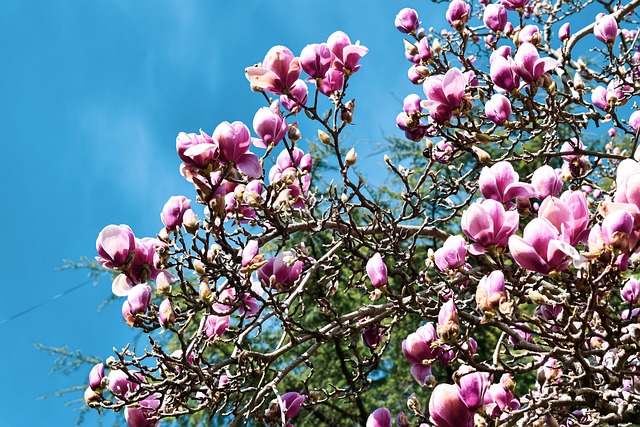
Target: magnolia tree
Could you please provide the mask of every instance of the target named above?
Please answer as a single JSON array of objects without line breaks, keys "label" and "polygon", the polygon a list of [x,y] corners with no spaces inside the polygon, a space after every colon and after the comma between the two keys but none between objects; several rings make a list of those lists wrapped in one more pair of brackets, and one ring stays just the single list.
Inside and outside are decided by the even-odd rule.
[{"label": "magnolia tree", "polygon": [[[635,156],[640,118],[633,99],[639,93],[640,51],[633,13],[639,2],[504,0],[474,4],[452,0],[445,14],[450,28],[425,30],[415,9],[402,9],[394,19],[417,93],[407,95],[395,123],[413,144],[413,168],[402,167],[393,156],[384,155],[384,163],[396,183],[395,199],[381,200],[356,169],[358,157],[343,135],[358,113],[348,93],[349,82],[356,78],[368,49],[337,31],[324,42],[307,45],[297,56],[284,46],[273,46],[260,64],[245,69],[251,88],[266,100],[251,124],[222,122],[211,133],[179,133],[176,143],[182,177],[194,185],[194,194],[169,198],[160,215],[164,227],[156,237],[138,238],[127,225],[107,225],[97,237],[98,262],[115,272],[112,291],[123,300],[122,315],[127,324],[148,337],[149,345],[141,349],[128,346],[91,370],[84,400],[92,407],[123,411],[130,427],[154,426],[163,421],[214,413],[228,425],[292,426],[315,408],[346,406],[343,424],[456,427],[477,425],[562,426],[630,425],[640,419],[640,283],[634,276],[640,252],[640,164]],[[373,407],[361,403],[389,355],[403,356],[393,369],[414,377],[391,402],[381,394]],[[346,380],[339,385],[327,380],[326,353],[342,366]],[[314,182],[314,165],[321,161],[335,167],[331,183]],[[316,127],[321,144],[314,152],[301,142],[301,129]],[[584,136],[602,125],[609,129],[603,140],[590,141]],[[409,333],[397,326],[406,319],[417,319]]]}]

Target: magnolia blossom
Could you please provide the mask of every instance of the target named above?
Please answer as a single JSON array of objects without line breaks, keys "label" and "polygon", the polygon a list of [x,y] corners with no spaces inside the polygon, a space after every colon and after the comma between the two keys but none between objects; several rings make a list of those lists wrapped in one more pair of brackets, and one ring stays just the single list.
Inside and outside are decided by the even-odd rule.
[{"label": "magnolia blossom", "polygon": [[103,267],[114,269],[123,267],[132,260],[135,250],[135,237],[131,229],[126,225],[123,224],[118,226],[114,225],[110,225],[106,227],[100,232],[96,241],[96,249],[99,255],[96,259]]},{"label": "magnolia blossom", "polygon": [[368,48],[360,45],[359,42],[352,44],[348,36],[342,31],[337,31],[328,37],[327,44],[335,57],[332,67],[339,71],[344,72],[349,75],[354,73],[360,69],[361,64],[358,64],[361,58],[368,53]]},{"label": "magnolia blossom", "polygon": [[500,88],[508,92],[515,90],[520,86],[520,75],[518,71],[518,65],[515,60],[508,56],[497,55],[492,58],[490,69],[490,76],[493,83]]},{"label": "magnolia blossom", "polygon": [[391,427],[391,415],[390,411],[386,408],[379,408],[369,415],[366,423],[366,427]]},{"label": "magnolia blossom", "polygon": [[275,257],[268,260],[267,262],[257,273],[259,279],[265,286],[281,290],[287,290],[293,286],[295,282],[300,275],[303,269],[304,263],[296,258],[291,251],[284,251]]},{"label": "magnolia blossom", "polygon": [[161,395],[158,393],[154,393],[153,395],[149,396],[133,405],[125,407],[124,415],[126,420],[130,427],[154,427],[158,424],[159,420],[155,418],[155,414],[160,405],[160,401]]},{"label": "magnolia blossom", "polygon": [[509,99],[504,96],[500,94],[495,94],[485,103],[485,113],[488,119],[492,121],[496,124],[502,126],[510,117],[512,112],[512,108]]},{"label": "magnolia blossom", "polygon": [[567,236],[569,245],[574,246],[581,242],[586,242],[589,232],[587,228],[590,216],[586,198],[583,192],[579,191],[568,191],[563,193],[560,199],[550,196],[544,199],[539,209],[538,214],[539,218],[544,218],[548,220],[555,226],[559,233],[562,233]]},{"label": "magnolia blossom", "polygon": [[492,246],[499,247],[507,247],[508,239],[518,230],[519,220],[519,215],[517,211],[505,211],[503,204],[492,199],[488,199],[483,202],[477,202],[471,205],[463,214],[461,220],[461,227],[466,236],[478,243],[470,246],[469,249],[473,254],[480,254],[486,252],[487,248]]},{"label": "magnolia blossom", "polygon": [[531,183],[536,193],[536,197],[542,200],[549,196],[557,197],[559,195],[563,185],[563,182],[560,174],[549,165],[543,165],[543,166],[535,170],[531,179]]},{"label": "magnolia blossom", "polygon": [[509,10],[520,10],[522,9],[529,4],[529,0],[500,0],[502,5],[503,5]]},{"label": "magnolia blossom", "polygon": [[484,372],[477,372],[467,365],[462,365],[457,372],[457,385],[459,389],[459,396],[469,411],[474,412],[483,406],[484,402],[484,397],[490,383],[489,375]]},{"label": "magnolia blossom", "polygon": [[571,23],[567,22],[562,25],[558,31],[558,36],[561,41],[565,42],[570,38],[571,34],[571,29],[570,24]]},{"label": "magnolia blossom", "polygon": [[501,270],[496,270],[481,279],[477,286],[476,295],[476,303],[479,309],[484,312],[495,310],[503,303],[507,301],[507,296],[505,286],[505,281],[504,274]]},{"label": "magnolia blossom", "polygon": [[600,41],[608,45],[612,45],[620,32],[616,19],[611,15],[604,15],[597,18],[593,29],[595,37]]},{"label": "magnolia blossom", "polygon": [[297,114],[302,108],[306,103],[308,99],[308,88],[306,84],[302,79],[298,79],[292,85],[288,94],[280,96],[280,102],[282,106],[293,114]]},{"label": "magnolia blossom", "polygon": [[452,68],[444,75],[439,75],[428,77],[423,86],[424,92],[428,99],[421,102],[422,106],[428,110],[433,120],[439,123],[443,123],[449,121],[455,112],[459,112],[465,99],[465,92],[467,81],[462,72],[457,68]]},{"label": "magnolia blossom", "polygon": [[335,57],[328,45],[325,42],[320,44],[312,44],[308,45],[301,51],[300,58],[300,63],[303,70],[313,79],[322,79],[330,68],[333,62]]},{"label": "magnolia blossom", "polygon": [[397,29],[401,32],[407,34],[417,31],[421,23],[418,19],[418,14],[414,9],[408,8],[404,8],[396,15],[394,23]]},{"label": "magnolia blossom", "polygon": [[164,206],[160,216],[163,223],[167,229],[172,230],[182,225],[185,212],[191,209],[190,200],[181,195],[182,196],[173,196],[168,200]]},{"label": "magnolia blossom", "polygon": [[278,101],[274,101],[270,107],[263,107],[258,110],[254,116],[253,125],[254,130],[259,137],[260,138],[252,138],[253,145],[260,148],[266,148],[271,144],[275,146],[285,137],[287,130],[287,123],[280,113],[278,106]]},{"label": "magnolia blossom", "polygon": [[518,49],[514,57],[514,60],[517,65],[519,74],[524,81],[529,84],[533,83],[545,73],[557,67],[559,63],[551,58],[540,58],[537,48],[532,43],[522,43]]},{"label": "magnolia blossom", "polygon": [[523,237],[514,235],[509,238],[509,249],[515,261],[524,268],[547,275],[554,270],[559,271],[566,269],[570,262],[567,258],[572,252],[568,249],[568,237],[560,233],[556,227],[548,220],[544,218],[534,218],[525,228],[523,232]]},{"label": "magnolia blossom", "polygon": [[465,26],[469,19],[470,11],[470,5],[462,0],[452,0],[449,4],[448,10],[446,12],[446,18],[450,25],[456,30],[461,31]]},{"label": "magnolia blossom", "polygon": [[299,58],[295,57],[289,49],[283,46],[274,46],[269,51],[265,57],[261,66],[249,67],[245,69],[247,79],[255,86],[278,95],[289,90],[294,83],[299,77],[301,69]]},{"label": "magnolia blossom", "polygon": [[503,413],[518,409],[520,407],[520,403],[514,395],[513,390],[515,385],[512,378],[511,374],[503,374],[500,380],[500,384],[494,384],[489,387],[485,395],[484,406],[484,410],[490,417],[497,418]]},{"label": "magnolia blossom", "polygon": [[459,389],[456,385],[448,384],[438,384],[433,391],[429,403],[429,413],[431,422],[437,427],[474,427],[473,414],[465,404],[459,393]]},{"label": "magnolia blossom", "polygon": [[387,273],[387,269],[385,264],[380,254],[376,253],[367,261],[366,268],[367,274],[372,283],[375,288],[378,288],[388,283]]},{"label": "magnolia blossom", "polygon": [[451,270],[455,270],[465,265],[467,253],[467,244],[463,237],[459,235],[454,235],[447,238],[442,247],[435,251],[434,256],[434,260],[436,264],[441,271]]},{"label": "magnolia blossom", "polygon": [[519,175],[509,162],[503,161],[497,163],[490,167],[483,167],[479,179],[480,190],[484,198],[495,200],[505,204],[517,197],[532,197],[536,194],[534,188],[529,184],[519,182]]},{"label": "magnolia blossom", "polygon": [[505,27],[508,20],[507,12],[505,6],[501,4],[488,4],[485,9],[483,17],[483,21],[485,26],[489,29],[495,32],[502,31]]}]

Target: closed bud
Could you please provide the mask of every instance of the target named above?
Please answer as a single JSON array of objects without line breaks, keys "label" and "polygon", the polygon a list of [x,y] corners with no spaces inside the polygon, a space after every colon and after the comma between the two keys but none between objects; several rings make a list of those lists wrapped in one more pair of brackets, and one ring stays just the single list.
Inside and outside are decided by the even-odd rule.
[{"label": "closed bud", "polygon": [[295,143],[297,141],[301,138],[301,134],[299,130],[298,124],[297,122],[290,125],[289,124],[288,131],[288,137],[291,141]]},{"label": "closed bud", "polygon": [[411,426],[409,422],[408,417],[403,413],[405,412],[400,412],[397,417],[396,420],[398,427],[409,427]]},{"label": "closed bud", "polygon": [[199,228],[200,223],[196,214],[189,208],[184,214],[183,219],[183,225],[186,231],[191,234],[196,234]]},{"label": "closed bud", "polygon": [[332,146],[331,140],[329,135],[325,132],[321,130],[318,130],[318,136],[320,141],[324,144],[330,146]]},{"label": "closed bud", "polygon": [[96,407],[98,406],[98,402],[101,400],[101,396],[97,393],[90,387],[86,387],[84,394],[84,399],[86,404],[91,407]]},{"label": "closed bud", "polygon": [[350,123],[352,122],[355,105],[355,100],[353,99],[344,104],[341,110],[341,120],[346,123]]},{"label": "closed bud", "polygon": [[345,158],[345,163],[347,167],[350,167],[356,164],[358,156],[357,155],[354,148],[351,148],[347,154]]},{"label": "closed bud", "polygon": [[439,40],[435,38],[431,45],[432,50],[435,54],[439,55],[440,54],[442,50],[442,46]]},{"label": "closed bud", "polygon": [[211,289],[206,281],[202,281],[199,286],[199,295],[201,299],[207,303],[211,301],[212,295]]},{"label": "closed bud", "polygon": [[487,164],[491,162],[491,156],[485,151],[473,145],[472,150],[476,156],[480,164]]},{"label": "closed bud", "polygon": [[206,272],[204,264],[201,261],[197,260],[193,262],[194,267],[194,271],[199,275],[202,276],[206,275]]},{"label": "closed bud", "polygon": [[175,323],[176,317],[171,305],[170,299],[164,299],[160,305],[158,311],[159,321],[162,326],[166,328],[171,327]]},{"label": "closed bud", "polygon": [[405,50],[408,55],[413,56],[418,55],[419,51],[417,46],[406,39],[404,39],[404,44]]}]

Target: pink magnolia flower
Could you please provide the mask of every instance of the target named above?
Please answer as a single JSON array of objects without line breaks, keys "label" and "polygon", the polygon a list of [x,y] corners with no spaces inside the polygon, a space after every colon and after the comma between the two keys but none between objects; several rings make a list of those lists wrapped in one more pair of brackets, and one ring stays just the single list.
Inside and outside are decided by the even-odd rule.
[{"label": "pink magnolia flower", "polygon": [[484,372],[477,372],[467,365],[462,365],[457,372],[457,383],[459,396],[469,411],[474,412],[484,405],[484,396],[490,384],[489,375]]},{"label": "pink magnolia flower", "polygon": [[321,82],[321,83],[318,89],[323,95],[330,96],[334,92],[342,90],[344,83],[344,73],[341,71],[331,68],[333,69],[328,70]]},{"label": "pink magnolia flower", "polygon": [[459,393],[459,389],[456,385],[450,384],[438,384],[433,391],[429,403],[429,413],[431,422],[437,427],[473,427],[474,423],[473,418],[473,414],[466,406]]},{"label": "pink magnolia flower", "polygon": [[553,271],[560,271],[566,269],[570,262],[567,258],[572,252],[568,249],[568,237],[562,235],[554,225],[545,218],[534,218],[525,228],[523,232],[523,237],[514,235],[509,238],[509,249],[515,261],[521,266],[526,269],[546,275]]},{"label": "pink magnolia flower", "polygon": [[306,84],[302,79],[297,79],[293,84],[290,89],[289,94],[280,96],[280,102],[282,106],[293,114],[297,114],[301,109],[301,105],[306,105],[308,98],[308,88]]},{"label": "pink magnolia flower", "polygon": [[360,69],[361,65],[358,63],[362,57],[368,53],[368,48],[360,45],[359,42],[352,44],[348,36],[342,31],[338,31],[329,36],[327,43],[335,57],[332,67],[339,71],[343,72],[348,75],[355,73]]},{"label": "pink magnolia flower", "polygon": [[291,154],[285,148],[278,156],[275,164],[271,169],[269,173],[269,180],[271,184],[280,194],[279,198],[287,198],[287,204],[295,208],[304,208],[306,199],[305,197],[311,185],[311,174],[312,160],[310,155],[305,153],[297,147],[293,149]]},{"label": "pink magnolia flower", "polygon": [[92,390],[96,391],[103,389],[104,367],[104,363],[99,363],[94,366],[91,370],[89,376],[89,384]]},{"label": "pink magnolia flower", "polygon": [[460,331],[458,312],[453,299],[453,297],[443,304],[439,312],[438,318],[437,333],[438,335],[443,341],[448,342],[455,340]]},{"label": "pink magnolia flower", "polygon": [[391,415],[390,411],[386,408],[379,408],[369,415],[366,423],[366,427],[391,427]]},{"label": "pink magnolia flower", "polygon": [[484,411],[493,418],[498,418],[502,413],[507,413],[520,407],[520,403],[516,397],[512,394],[513,387],[514,385],[511,374],[503,374],[500,381],[500,384],[494,384],[490,386],[485,395],[484,406]]},{"label": "pink magnolia flower", "polygon": [[510,92],[516,89],[520,86],[520,75],[518,72],[518,64],[509,56],[496,55],[492,57],[490,68],[490,76],[493,83],[501,89]]},{"label": "pink magnolia flower", "polygon": [[245,124],[239,121],[231,123],[225,121],[219,124],[214,131],[212,137],[217,142],[220,152],[219,159],[228,162],[233,162],[238,168],[242,172],[246,175],[253,178],[260,178],[263,174],[262,168],[257,157],[254,153],[249,152],[249,148],[251,143],[251,139],[249,130]]},{"label": "pink magnolia flower", "polygon": [[541,42],[542,36],[539,28],[535,25],[530,24],[521,29],[518,35],[519,43],[531,43],[537,46]]},{"label": "pink magnolia flower", "polygon": [[257,272],[258,278],[265,286],[279,290],[287,290],[291,288],[300,275],[305,264],[296,258],[291,251],[284,251],[275,257],[268,260],[266,264]]},{"label": "pink magnolia flower", "polygon": [[[408,50],[405,50],[405,55],[406,59],[416,65],[422,65],[426,63],[432,56],[431,49],[429,45],[427,37],[424,37],[414,44],[417,48],[417,52],[412,52]],[[419,75],[418,79],[424,76]]]},{"label": "pink magnolia flower", "polygon": [[548,219],[556,228],[561,233],[565,235],[569,238],[568,243],[573,246],[586,241],[588,236],[588,231],[587,226],[589,221],[590,215],[585,195],[580,191],[569,191],[562,194],[560,199],[551,196],[544,199],[538,211],[538,217]]},{"label": "pink magnolia flower", "polygon": [[161,396],[159,393],[155,393],[132,405],[126,407],[124,413],[125,419],[130,427],[154,427],[158,425],[159,420],[155,418],[157,410],[160,406],[160,400]]},{"label": "pink magnolia flower", "polygon": [[497,125],[502,126],[510,117],[512,112],[512,108],[509,99],[504,96],[500,94],[495,94],[485,103],[485,113],[488,119],[492,121]]},{"label": "pink magnolia flower", "polygon": [[205,321],[205,326],[204,331],[207,338],[221,337],[228,328],[230,324],[230,315],[223,316],[213,315],[208,315]]},{"label": "pink magnolia flower", "polygon": [[334,60],[334,55],[326,43],[320,44],[311,44],[306,46],[302,51],[300,55],[300,63],[304,71],[313,79],[322,79],[330,68],[332,63]]},{"label": "pink magnolia flower", "polygon": [[259,137],[251,140],[254,146],[261,148],[266,148],[270,145],[277,146],[280,141],[284,138],[287,132],[287,123],[280,113],[278,105],[278,101],[274,101],[270,107],[263,107],[258,110],[254,116],[253,125],[254,130]]},{"label": "pink magnolia flower", "polygon": [[503,5],[509,10],[522,10],[526,6],[529,4],[529,0],[500,0]]},{"label": "pink magnolia flower", "polygon": [[372,283],[372,284],[376,289],[388,283],[387,268],[380,254],[376,253],[367,261],[366,268],[367,274]]},{"label": "pink magnolia flower", "polygon": [[[284,412],[285,418],[287,421],[294,417],[300,412],[302,405],[307,397],[296,392],[288,392],[281,396],[281,399],[283,403],[283,409],[281,409],[279,405],[277,407],[277,413],[279,414],[281,410]],[[280,418],[278,415],[278,420]]]},{"label": "pink magnolia flower", "polygon": [[484,198],[495,200],[505,204],[518,197],[525,197],[527,198],[535,196],[535,191],[531,185],[519,182],[519,175],[510,163],[505,161],[501,161],[490,167],[484,167],[480,174],[479,181],[480,190]]},{"label": "pink magnolia flower", "polygon": [[135,326],[137,314],[145,314],[150,303],[152,292],[151,288],[146,282],[133,287],[127,296],[127,300],[123,303],[122,312],[123,317],[129,326],[131,327]]},{"label": "pink magnolia flower", "polygon": [[481,202],[477,202],[471,205],[463,214],[461,220],[461,227],[463,231],[469,238],[477,243],[470,246],[469,249],[473,254],[481,254],[486,252],[486,249],[492,246],[499,247],[506,247],[508,243],[509,238],[517,231],[519,223],[519,215],[517,211],[505,211],[503,204],[491,199]]},{"label": "pink magnolia flower", "polygon": [[407,34],[417,31],[421,23],[418,19],[418,14],[414,9],[408,8],[404,8],[396,15],[394,23],[397,29],[401,32]]},{"label": "pink magnolia flower", "polygon": [[637,132],[640,127],[640,111],[635,110],[630,116],[628,120],[629,125],[633,130]]},{"label": "pink magnolia flower", "polygon": [[637,235],[633,235],[634,223],[634,217],[629,211],[623,210],[619,210],[613,212],[606,216],[601,225],[601,229],[603,243],[608,247],[619,251],[626,252],[634,248],[638,240]]},{"label": "pink magnolia flower", "polygon": [[594,27],[594,34],[599,41],[608,45],[612,45],[620,32],[616,19],[611,15],[604,15],[597,18]]},{"label": "pink magnolia flower", "polygon": [[517,65],[519,74],[524,81],[529,84],[533,83],[545,73],[557,67],[559,63],[551,58],[540,58],[538,51],[534,45],[530,43],[522,43],[515,54],[514,59]]},{"label": "pink magnolia flower", "polygon": [[489,311],[496,310],[501,304],[507,300],[507,296],[504,281],[504,275],[501,270],[496,270],[481,279],[477,286],[476,295],[476,302],[479,309],[484,312]]},{"label": "pink magnolia flower", "polygon": [[96,249],[99,255],[96,259],[103,267],[113,269],[122,268],[132,260],[135,252],[135,237],[131,229],[126,225],[110,225],[106,227],[100,232],[96,241]]},{"label": "pink magnolia flower", "polygon": [[542,200],[549,196],[557,197],[559,195],[563,185],[563,182],[560,174],[549,165],[545,165],[535,170],[531,179],[531,183],[536,193],[536,197]]},{"label": "pink magnolia flower", "polygon": [[564,42],[568,40],[569,39],[571,35],[571,31],[570,24],[569,22],[563,24],[560,28],[558,32],[558,36],[560,40]]},{"label": "pink magnolia flower", "polygon": [[300,60],[287,48],[283,46],[274,46],[269,51],[265,57],[262,66],[249,67],[245,69],[247,79],[255,86],[278,95],[289,91],[300,75]]},{"label": "pink magnolia flower", "polygon": [[160,216],[163,223],[167,229],[172,230],[182,225],[185,212],[191,208],[190,202],[191,201],[184,196],[180,195],[181,196],[173,196],[168,200],[164,206]]},{"label": "pink magnolia flower", "polygon": [[454,235],[447,238],[442,247],[435,251],[434,256],[434,260],[440,271],[455,270],[465,265],[467,253],[467,244],[463,237],[459,235]]},{"label": "pink magnolia flower", "polygon": [[407,361],[414,365],[427,365],[438,359],[442,352],[440,347],[432,345],[437,339],[436,330],[432,323],[427,323],[416,330],[416,332],[409,334],[402,344],[403,355]]},{"label": "pink magnolia flower", "polygon": [[508,20],[507,12],[505,6],[501,4],[488,4],[484,10],[483,21],[485,26],[492,31],[496,32],[503,31]]},{"label": "pink magnolia flower", "polygon": [[124,398],[139,387],[139,381],[135,380],[132,378],[137,376],[135,372],[130,373],[131,377],[122,370],[111,370],[108,376],[107,381],[108,387],[110,392],[117,397]]},{"label": "pink magnolia flower", "polygon": [[465,99],[465,92],[467,81],[461,71],[457,68],[452,68],[444,75],[440,75],[432,76],[426,79],[423,86],[424,92],[428,99],[421,102],[422,106],[428,110],[431,116],[436,122],[441,123],[449,121],[453,115],[458,113],[460,109],[466,107],[462,104]]},{"label": "pink magnolia flower", "polygon": [[630,304],[636,304],[640,298],[640,283],[636,278],[632,278],[628,280],[620,291],[622,299],[626,302]]},{"label": "pink magnolia flower", "polygon": [[446,14],[446,18],[450,25],[456,30],[460,31],[464,28],[467,23],[469,19],[470,11],[470,5],[462,0],[452,0],[449,4]]}]

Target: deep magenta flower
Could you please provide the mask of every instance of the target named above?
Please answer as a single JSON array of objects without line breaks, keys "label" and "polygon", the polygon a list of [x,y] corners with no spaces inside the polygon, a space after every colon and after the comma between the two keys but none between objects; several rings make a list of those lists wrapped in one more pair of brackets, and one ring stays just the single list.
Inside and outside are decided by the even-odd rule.
[{"label": "deep magenta flower", "polygon": [[97,391],[103,388],[102,384],[104,376],[104,363],[99,363],[94,366],[91,370],[89,374],[89,384],[92,390]]},{"label": "deep magenta flower", "polygon": [[326,43],[322,43],[320,44],[312,44],[308,45],[301,51],[300,58],[300,63],[304,71],[313,79],[322,79],[330,68],[334,60],[334,55]]},{"label": "deep magenta flower", "polygon": [[608,45],[612,45],[620,32],[616,19],[611,15],[604,15],[596,18],[596,21],[594,27],[594,34],[599,41]]},{"label": "deep magenta flower", "polygon": [[293,286],[295,282],[300,275],[303,269],[304,263],[296,258],[291,251],[284,251],[275,257],[268,260],[267,262],[257,273],[258,278],[265,286],[279,290],[287,290]]},{"label": "deep magenta flower", "polygon": [[253,128],[259,138],[252,138],[253,145],[260,148],[266,148],[270,145],[277,146],[280,141],[284,138],[287,132],[287,123],[280,113],[278,103],[278,101],[274,101],[270,107],[262,107],[255,114],[253,122]]},{"label": "deep magenta flower", "polygon": [[432,76],[426,79],[423,86],[424,92],[428,99],[421,102],[422,106],[428,110],[433,120],[439,123],[444,123],[450,120],[453,115],[463,106],[463,101],[465,97],[465,92],[467,81],[462,72],[457,68],[452,68],[444,75],[440,75]]},{"label": "deep magenta flower", "polygon": [[368,48],[359,44],[359,42],[352,44],[348,36],[343,31],[338,31],[329,36],[327,43],[335,57],[332,67],[341,72],[343,72],[349,75],[354,73],[360,69],[361,65],[358,63],[362,57],[368,53]]},{"label": "deep magenta flower", "polygon": [[637,242],[637,238],[633,238],[632,234],[634,226],[634,219],[632,214],[628,211],[623,210],[619,210],[611,213],[605,217],[602,223],[601,228],[602,237],[604,244],[610,248],[624,252],[626,252],[633,248]]},{"label": "deep magenta flower", "polygon": [[551,197],[545,198],[541,204],[538,213],[538,217],[547,219],[555,226],[558,231],[568,237],[568,243],[573,246],[586,242],[588,235],[588,231],[587,226],[589,221],[590,215],[586,198],[582,191],[569,191],[562,194],[561,198]]},{"label": "deep magenta flower", "polygon": [[492,31],[496,32],[503,31],[508,20],[507,12],[505,6],[501,4],[488,4],[484,10],[483,21],[485,26]]},{"label": "deep magenta flower", "polygon": [[510,117],[512,112],[511,101],[503,95],[499,94],[495,94],[485,103],[485,113],[488,119],[501,127]]},{"label": "deep magenta flower", "polygon": [[558,36],[560,40],[564,42],[568,40],[570,38],[571,34],[571,30],[570,23],[568,22],[563,24],[560,28],[558,32]]},{"label": "deep magenta flower", "polygon": [[135,237],[131,229],[126,225],[109,225],[100,232],[96,242],[96,249],[99,255],[96,259],[104,268],[117,269],[126,266],[133,258],[135,251]]},{"label": "deep magenta flower", "polygon": [[416,330],[416,332],[409,334],[402,344],[403,355],[407,361],[414,365],[426,365],[430,364],[439,357],[442,352],[442,348],[431,345],[437,340],[437,335],[436,330],[432,323],[427,323]]},{"label": "deep magenta flower", "polygon": [[318,90],[326,96],[330,96],[334,92],[342,90],[344,83],[344,73],[336,69],[332,68],[327,72],[322,80]]},{"label": "deep magenta flower", "polygon": [[191,208],[190,202],[192,202],[184,196],[180,195],[181,196],[172,196],[166,203],[163,208],[160,216],[162,222],[168,230],[173,230],[182,225],[185,212]]},{"label": "deep magenta flower", "polygon": [[560,271],[566,269],[570,262],[567,258],[570,254],[565,245],[568,245],[568,237],[561,234],[553,224],[544,218],[534,218],[525,228],[523,232],[523,238],[515,235],[509,238],[509,249],[515,261],[525,269],[540,273],[547,275],[553,271]]},{"label": "deep magenta flower", "polygon": [[450,25],[456,30],[460,31],[464,28],[467,23],[469,19],[470,13],[470,5],[462,0],[452,0],[449,4],[449,6],[446,12],[446,18]]},{"label": "deep magenta flower", "polygon": [[450,384],[438,384],[433,391],[429,403],[429,413],[431,422],[437,427],[473,427],[474,423],[473,418],[473,414],[466,406],[459,393],[459,389],[456,385]]},{"label": "deep magenta flower", "polygon": [[490,384],[489,376],[487,373],[474,371],[469,365],[462,365],[457,372],[457,385],[459,389],[459,396],[469,411],[474,412],[478,409],[483,406],[484,400],[484,396]]},{"label": "deep magenta flower", "polygon": [[500,0],[503,5],[509,10],[515,11],[520,9],[521,10],[525,8],[529,3],[529,0]]},{"label": "deep magenta flower", "polygon": [[379,408],[369,415],[366,423],[366,427],[391,427],[391,415],[390,411],[386,408]]},{"label": "deep magenta flower", "polygon": [[[139,381],[131,379],[124,371],[120,370],[111,370],[107,378],[108,387],[110,392],[114,395],[118,397],[123,398],[132,392],[136,390],[139,386]],[[134,377],[136,376],[135,372],[130,374]]]},{"label": "deep magenta flower", "polygon": [[384,261],[379,253],[375,253],[367,262],[366,267],[367,274],[372,283],[372,284],[376,289],[388,283],[387,268]]},{"label": "deep magenta flower", "polygon": [[434,260],[440,271],[455,270],[465,265],[467,253],[467,244],[463,237],[459,235],[452,235],[445,241],[442,247],[435,251],[434,256]]},{"label": "deep magenta flower", "polygon": [[401,32],[407,34],[417,31],[421,23],[418,19],[418,14],[414,9],[408,8],[404,8],[396,15],[394,23],[397,29]]},{"label": "deep magenta flower", "polygon": [[290,90],[292,86],[298,78],[301,71],[300,60],[287,48],[283,46],[274,46],[268,52],[264,59],[262,66],[249,67],[245,69],[246,75],[251,84],[257,87],[273,93],[279,95]]},{"label": "deep magenta flower", "polygon": [[511,392],[514,384],[511,374],[503,374],[500,380],[500,384],[495,384],[491,385],[485,394],[484,411],[493,418],[498,418],[503,413],[507,413],[517,409],[520,407],[520,403]]},{"label": "deep magenta flower", "polygon": [[[296,392],[288,392],[281,396],[282,403],[284,408],[283,410],[286,420],[289,420],[294,417],[300,412],[302,405],[307,397]],[[280,406],[278,405],[277,413],[280,413]],[[278,415],[278,419],[280,418]]]},{"label": "deep magenta flower", "polygon": [[135,326],[137,314],[145,314],[150,303],[152,292],[151,287],[146,283],[141,283],[132,288],[127,295],[127,300],[123,302],[122,310],[122,314],[127,324],[131,327]]},{"label": "deep magenta flower", "polygon": [[487,248],[492,246],[499,247],[506,247],[510,237],[517,231],[519,223],[519,215],[517,211],[505,211],[503,203],[489,199],[482,202],[473,203],[463,214],[461,220],[461,227],[463,231],[469,238],[477,243],[469,247],[470,252],[474,254],[481,254],[486,252]]},{"label": "deep magenta flower", "polygon": [[522,43],[518,49],[514,57],[514,60],[517,65],[519,74],[524,81],[529,84],[533,83],[545,73],[557,67],[558,66],[558,62],[551,58],[540,58],[537,48],[532,43]]}]

